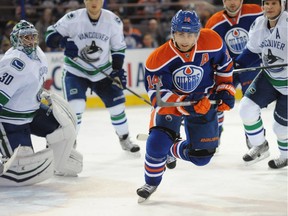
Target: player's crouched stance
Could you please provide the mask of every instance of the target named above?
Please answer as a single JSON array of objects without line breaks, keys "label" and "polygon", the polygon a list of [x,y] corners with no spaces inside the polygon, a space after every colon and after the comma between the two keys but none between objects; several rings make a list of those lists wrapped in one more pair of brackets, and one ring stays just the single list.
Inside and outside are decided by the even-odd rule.
[{"label": "player's crouched stance", "polygon": [[[53,176],[54,172],[58,174],[75,176],[82,171],[82,163],[83,159],[82,155],[73,148],[76,136],[76,118],[65,100],[56,95],[45,93],[44,97],[48,101],[46,106],[41,102],[42,86],[48,71],[47,66],[47,61],[45,55],[38,46],[38,32],[32,24],[24,20],[22,20],[15,25],[10,36],[11,43],[13,47],[8,50],[0,61],[0,153],[2,154],[0,166],[0,186],[18,186],[34,184],[45,180]],[[47,146],[43,151],[35,152],[32,144],[31,135],[45,137],[47,141]]]},{"label": "player's crouched stance", "polygon": [[[180,10],[173,18],[171,24],[171,29],[172,39],[168,41],[151,53],[146,62],[145,73],[145,86],[153,106],[151,113],[150,128],[150,132],[146,143],[145,166],[145,184],[136,191],[139,197],[138,202],[143,202],[150,197],[161,183],[165,168],[175,168],[175,158],[184,160],[192,163],[198,166],[203,166],[208,164],[213,156],[218,145],[219,135],[217,111],[224,111],[229,110],[234,107],[235,99],[235,89],[232,84],[232,77],[233,63],[225,45],[219,35],[212,30],[208,29],[200,29],[201,25],[198,17],[195,12]],[[184,121],[186,140],[178,140],[182,118]],[[213,93],[208,100],[207,92],[211,90]],[[220,104],[211,102],[216,102],[221,101]]]},{"label": "player's crouched stance", "polygon": [[[35,116],[30,124],[20,125],[16,125],[5,123],[1,123],[1,137],[2,141],[1,146],[1,153],[3,154],[2,164],[3,168],[2,175],[0,171],[0,186],[20,186],[34,184],[51,178],[54,174],[64,176],[76,176],[82,171],[83,163],[83,155],[73,148],[76,138],[76,119],[74,113],[70,109],[67,102],[59,96],[55,94],[48,95],[46,92],[45,97],[49,99],[49,106],[41,104],[40,109],[37,110]],[[25,146],[25,143],[31,143],[29,129],[31,134],[46,138],[47,144],[47,148],[38,152],[34,152],[32,144]],[[9,165],[3,169],[7,162]],[[12,158],[10,152],[13,153]]]}]

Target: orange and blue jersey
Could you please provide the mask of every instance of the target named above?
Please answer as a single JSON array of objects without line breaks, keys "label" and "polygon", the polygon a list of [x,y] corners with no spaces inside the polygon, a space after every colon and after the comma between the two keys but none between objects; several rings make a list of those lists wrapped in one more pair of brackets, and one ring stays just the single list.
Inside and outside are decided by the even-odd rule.
[{"label": "orange and blue jersey", "polygon": [[170,40],[152,52],[146,61],[145,72],[145,86],[154,109],[154,111],[161,115],[170,114],[180,116],[181,114],[176,107],[157,107],[156,98],[156,84],[159,83],[161,87],[161,97],[163,101],[170,102],[176,102],[180,100],[182,95],[187,95],[191,93],[203,93],[208,94],[212,88],[221,83],[232,83],[232,77],[233,63],[226,46],[221,37],[214,31],[210,29],[201,29],[197,42],[193,48],[189,51],[184,53],[180,52],[175,46],[172,40]]},{"label": "orange and blue jersey", "polygon": [[210,18],[206,23],[205,28],[210,28],[217,32],[224,40],[229,50],[230,54],[233,59],[237,57],[244,49],[248,41],[248,34],[250,27],[253,23],[255,19],[263,14],[262,10],[260,6],[256,4],[243,4],[240,13],[235,17],[229,17],[225,10],[220,11],[216,13],[212,16]]}]

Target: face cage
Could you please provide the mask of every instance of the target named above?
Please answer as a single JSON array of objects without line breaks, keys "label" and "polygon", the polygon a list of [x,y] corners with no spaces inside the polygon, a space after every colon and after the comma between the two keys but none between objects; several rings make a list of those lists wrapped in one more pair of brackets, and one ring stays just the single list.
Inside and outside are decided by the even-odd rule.
[{"label": "face cage", "polygon": [[[34,31],[32,31],[21,33],[21,30],[18,34],[18,42],[16,46],[17,47],[24,51],[25,53],[30,54],[34,51],[35,51],[38,45],[39,41],[38,34],[36,30]],[[27,38],[30,36],[32,36],[31,38]]]}]

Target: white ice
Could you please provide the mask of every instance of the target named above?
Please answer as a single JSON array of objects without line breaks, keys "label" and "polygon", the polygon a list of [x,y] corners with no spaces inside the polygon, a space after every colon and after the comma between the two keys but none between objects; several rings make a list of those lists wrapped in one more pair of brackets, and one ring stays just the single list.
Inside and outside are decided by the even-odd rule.
[{"label": "white ice", "polygon": [[[147,133],[150,108],[146,106],[127,109],[131,138],[141,146],[141,157],[133,157],[122,151],[111,124],[107,111],[103,109],[93,110],[87,110],[83,117],[82,125],[78,139],[78,149],[84,154],[84,166],[83,171],[77,178],[55,177],[38,185],[14,188],[0,188],[0,216],[7,216],[81,216],[189,216],[287,216],[287,168],[276,170],[269,169],[267,163],[269,159],[277,157],[279,153],[277,147],[276,138],[272,130],[274,104],[261,112],[266,129],[267,139],[270,145],[270,157],[252,166],[245,166],[241,156],[247,151],[241,122],[238,112],[238,103],[235,108],[225,114],[224,130],[219,151],[207,166],[199,167],[187,162],[178,160],[176,169],[166,171],[161,184],[157,190],[145,204],[137,204],[136,189],[144,184],[144,167],[145,141],[136,141],[136,135],[140,133]],[[44,148],[43,140],[38,138],[33,138],[34,142]]]}]

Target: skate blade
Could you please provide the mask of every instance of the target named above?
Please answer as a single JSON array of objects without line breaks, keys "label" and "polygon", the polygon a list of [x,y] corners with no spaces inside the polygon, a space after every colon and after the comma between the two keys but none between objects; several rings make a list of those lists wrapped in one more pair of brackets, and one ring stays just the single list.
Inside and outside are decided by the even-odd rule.
[{"label": "skate blade", "polygon": [[255,159],[251,161],[247,162],[245,162],[245,165],[248,166],[252,165],[260,161],[265,159],[266,158],[270,156],[270,152],[268,151],[264,153],[259,157],[258,157]]},{"label": "skate blade", "polygon": [[140,203],[144,203],[150,198],[148,197],[149,198],[144,198],[139,196],[138,201],[139,205]]}]

